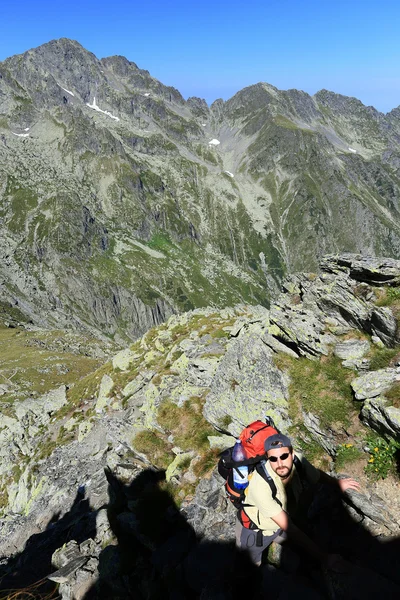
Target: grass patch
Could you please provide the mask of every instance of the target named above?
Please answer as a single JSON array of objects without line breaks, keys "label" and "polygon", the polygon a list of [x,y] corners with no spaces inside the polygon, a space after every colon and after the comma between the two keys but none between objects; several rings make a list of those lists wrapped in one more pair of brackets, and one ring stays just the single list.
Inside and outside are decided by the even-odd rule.
[{"label": "grass patch", "polygon": [[[69,385],[90,373],[100,365],[102,360],[52,347],[60,337],[60,332],[45,332],[41,333],[28,331],[18,328],[0,327],[0,381],[8,385],[7,393],[1,399],[5,401],[11,401],[32,395],[42,395],[63,384]],[[81,337],[78,342],[85,343]]]},{"label": "grass patch", "polygon": [[184,403],[183,407],[179,407],[171,401],[167,401],[162,404],[159,409],[157,418],[159,423],[166,431],[174,436],[174,443],[185,451],[194,450],[201,454],[209,450],[208,436],[215,434],[215,430],[205,419],[202,412],[204,401],[197,397],[192,397]]},{"label": "grass patch", "polygon": [[400,382],[397,382],[384,394],[388,401],[389,405],[399,409],[400,407]]},{"label": "grass patch", "polygon": [[166,469],[173,459],[173,455],[171,451],[171,445],[164,438],[161,433],[154,430],[147,430],[138,433],[134,438],[132,442],[134,448],[138,451],[150,457],[155,466]]},{"label": "grass patch", "polygon": [[364,453],[355,446],[349,443],[345,443],[338,447],[335,460],[335,464],[336,470],[343,470],[346,466],[359,460],[364,456]]},{"label": "grass patch", "polygon": [[322,357],[318,362],[305,358],[293,359],[285,355],[277,355],[274,360],[279,368],[288,372],[291,380],[289,391],[289,415],[293,422],[302,422],[301,411],[311,412],[318,417],[323,427],[349,426],[351,417],[357,412],[354,403],[350,383],[354,377],[353,373],[343,367],[339,358],[332,355]]},{"label": "grass patch", "polygon": [[369,449],[370,455],[367,466],[365,468],[366,474],[372,479],[384,479],[390,474],[397,475],[398,478],[397,468],[400,454],[400,443],[393,440],[387,440],[375,434],[370,434],[366,439],[366,443]]},{"label": "grass patch", "polygon": [[372,356],[370,359],[370,364],[369,368],[371,372],[372,371],[388,368],[392,363],[393,359],[399,354],[399,349],[381,348],[373,348],[372,351]]},{"label": "grass patch", "polygon": [[388,287],[386,288],[379,288],[378,293],[378,297],[376,302],[376,306],[380,307],[384,307],[388,306],[390,307],[394,305],[400,305],[400,287]]}]

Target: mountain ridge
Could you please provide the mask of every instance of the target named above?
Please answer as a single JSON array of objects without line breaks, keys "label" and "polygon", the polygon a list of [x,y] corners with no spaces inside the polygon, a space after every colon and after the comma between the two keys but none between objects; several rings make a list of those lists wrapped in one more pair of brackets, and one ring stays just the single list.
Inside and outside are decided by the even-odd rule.
[{"label": "mountain ridge", "polygon": [[61,38],[0,63],[0,179],[3,299],[13,305],[19,305],[34,322],[56,326],[72,326],[119,339],[133,339],[174,312],[211,304],[219,307],[242,302],[268,305],[286,272],[317,268],[319,258],[327,252],[360,251],[369,254],[397,256],[400,252],[399,200],[400,192],[400,121],[395,110],[386,117],[357,100],[321,90],[314,97],[297,90],[281,91],[263,82],[241,90],[227,101],[217,100],[209,107],[201,98],[184,99],[177,89],[164,85],[126,58],[117,56],[98,59],[77,42]]}]

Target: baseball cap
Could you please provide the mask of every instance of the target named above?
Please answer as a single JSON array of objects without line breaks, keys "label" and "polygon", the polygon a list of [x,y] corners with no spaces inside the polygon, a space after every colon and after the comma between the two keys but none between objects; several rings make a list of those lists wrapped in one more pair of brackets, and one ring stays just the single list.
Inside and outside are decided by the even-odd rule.
[{"label": "baseball cap", "polygon": [[273,449],[285,447],[292,448],[292,442],[288,437],[283,434],[278,433],[271,436],[266,439],[264,443],[264,447],[266,452]]}]

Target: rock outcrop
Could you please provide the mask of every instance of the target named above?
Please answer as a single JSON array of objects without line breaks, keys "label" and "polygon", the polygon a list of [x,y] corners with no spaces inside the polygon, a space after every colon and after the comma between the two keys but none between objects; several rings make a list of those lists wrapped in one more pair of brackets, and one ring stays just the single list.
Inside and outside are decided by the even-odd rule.
[{"label": "rock outcrop", "polygon": [[[9,589],[35,582],[28,565],[35,565],[35,574],[60,585],[61,598],[81,598],[103,587],[112,598],[129,594],[135,585],[138,598],[150,598],[168,588],[202,598],[201,576],[221,587],[216,561],[203,558],[215,556],[225,547],[229,561],[243,566],[232,545],[235,513],[225,497],[222,478],[215,472],[218,451],[229,444],[247,422],[268,415],[326,470],[335,476],[340,469],[352,474],[354,455],[360,477],[373,449],[365,447],[365,438],[372,433],[385,436],[388,448],[400,441],[398,397],[398,335],[400,262],[390,261],[390,280],[385,266],[378,287],[361,279],[365,268],[369,282],[372,260],[349,256],[324,259],[322,273],[290,276],[272,309],[242,305],[227,309],[199,309],[170,318],[74,386],[62,387],[40,398],[26,400],[15,407],[15,415],[2,414],[0,437],[2,514],[0,552],[6,558],[0,572]],[[381,561],[370,558],[392,548],[389,536],[399,536],[400,508],[396,494],[384,497],[378,480],[366,480],[360,493],[349,494],[329,509],[322,491],[314,510],[316,532],[333,548],[341,548],[351,561],[355,560],[354,548],[362,555],[352,583],[340,578],[331,580],[336,598],[347,598],[366,575],[374,591],[381,586],[394,598],[400,584],[394,573],[395,559]],[[288,590],[291,582],[280,568],[268,583]],[[378,327],[375,315],[384,308],[385,323],[396,322],[396,327]],[[305,594],[322,593],[311,579],[297,583],[306,586]],[[162,520],[154,522],[154,498],[160,501]],[[127,549],[136,569],[126,571]],[[352,550],[346,546],[350,530],[356,543]],[[35,549],[39,544],[42,550],[39,567]],[[380,333],[380,346],[370,341]],[[354,450],[348,463],[343,460]]]}]

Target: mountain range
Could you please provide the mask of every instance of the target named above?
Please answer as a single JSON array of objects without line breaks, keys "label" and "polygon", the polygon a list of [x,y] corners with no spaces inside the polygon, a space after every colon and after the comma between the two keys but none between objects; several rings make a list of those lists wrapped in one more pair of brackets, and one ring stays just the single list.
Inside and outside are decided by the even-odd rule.
[{"label": "mountain range", "polygon": [[178,90],[164,85],[121,55],[99,60],[77,42],[61,38],[0,62],[0,317],[11,322],[29,322],[41,327],[79,329],[119,343],[136,338],[174,313],[205,306],[223,307],[243,302],[268,306],[284,275],[301,270],[316,270],[321,255],[349,252],[396,257],[400,255],[400,107],[385,115],[355,99],[323,90],[312,96],[297,90],[281,91],[264,82],[243,89],[227,101],[217,100],[209,107],[201,98],[184,99]]}]

